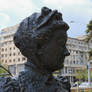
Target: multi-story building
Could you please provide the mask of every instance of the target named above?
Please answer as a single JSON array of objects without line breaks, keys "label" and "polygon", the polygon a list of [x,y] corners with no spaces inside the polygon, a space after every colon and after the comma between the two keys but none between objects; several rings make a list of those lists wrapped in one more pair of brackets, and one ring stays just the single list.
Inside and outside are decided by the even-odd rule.
[{"label": "multi-story building", "polygon": [[[22,55],[20,51],[18,50],[20,49],[17,49],[13,42],[13,36],[17,29],[19,25],[14,25],[16,26],[9,27],[2,30],[1,29],[0,40],[1,45],[0,47],[1,53],[0,51],[1,56],[0,57],[2,58],[0,58],[3,64],[7,64],[11,73],[15,74],[21,72],[19,71],[24,70],[24,63],[26,62],[26,58],[23,56]],[[78,69],[82,68],[86,68],[87,63],[88,59],[88,51],[92,46],[92,41],[88,42],[90,43],[88,45],[84,40],[85,36],[82,37],[72,38],[69,37],[67,43],[67,45],[66,45],[70,53],[70,56],[66,57],[65,60],[64,65],[64,69],[61,70],[63,76],[67,76],[71,78],[73,80],[75,75],[75,71]]]},{"label": "multi-story building", "polygon": [[69,38],[71,37],[68,38],[66,46],[68,49],[70,53],[70,56],[66,57],[65,60],[64,64],[64,68],[65,69],[61,70],[62,75],[65,76],[69,77],[71,81],[74,81],[75,75],[76,77],[76,72],[77,70],[87,68],[88,56],[89,58],[88,52],[89,50],[92,46],[92,40],[89,41],[89,43],[86,43],[84,39],[85,39],[85,36],[81,36],[74,38]]},{"label": "multi-story building", "polygon": [[1,59],[0,57],[2,64],[7,64],[9,69],[11,73],[15,75],[16,74],[21,71],[24,70],[24,63],[26,60],[27,59],[23,56],[22,55],[19,50],[19,48],[18,50],[14,44],[13,39],[14,34],[17,29],[19,25],[14,25],[16,26],[9,27],[2,30],[1,29],[0,38],[1,48],[0,46],[1,52],[0,51],[1,55]]}]

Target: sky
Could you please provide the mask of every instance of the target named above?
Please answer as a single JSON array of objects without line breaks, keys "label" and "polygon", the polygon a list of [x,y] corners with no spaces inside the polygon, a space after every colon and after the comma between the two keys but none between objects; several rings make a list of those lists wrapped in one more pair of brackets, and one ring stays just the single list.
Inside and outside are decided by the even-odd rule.
[{"label": "sky", "polygon": [[92,0],[0,0],[0,31],[5,28],[11,26],[18,24],[25,18],[29,16],[33,13],[36,12],[40,12],[41,8],[45,6],[52,9],[52,10],[56,9],[63,14],[63,19],[70,27],[68,31],[68,36],[70,37],[74,37],[82,35],[85,35],[85,30],[87,29],[87,25],[92,18]]}]

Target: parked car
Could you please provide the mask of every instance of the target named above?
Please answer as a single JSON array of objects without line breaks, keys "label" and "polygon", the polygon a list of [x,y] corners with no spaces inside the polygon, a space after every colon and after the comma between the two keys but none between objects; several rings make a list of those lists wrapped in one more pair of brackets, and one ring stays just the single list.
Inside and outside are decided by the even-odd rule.
[{"label": "parked car", "polygon": [[89,84],[88,82],[84,82],[80,84],[79,87],[81,88],[85,88],[92,87],[92,83]]}]

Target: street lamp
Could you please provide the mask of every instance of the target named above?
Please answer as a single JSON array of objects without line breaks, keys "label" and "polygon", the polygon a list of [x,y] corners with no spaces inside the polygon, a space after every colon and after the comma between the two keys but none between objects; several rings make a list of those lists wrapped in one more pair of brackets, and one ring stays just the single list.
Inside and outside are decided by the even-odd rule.
[{"label": "street lamp", "polygon": [[[73,74],[72,69],[71,63],[72,65],[71,61],[72,63],[72,55],[70,55],[71,57],[70,67],[69,71],[70,77],[70,83],[72,87],[72,72]],[[71,24],[75,23],[75,21],[71,20],[70,23]],[[70,54],[71,54],[71,53],[70,52]]]},{"label": "street lamp", "polygon": [[90,72],[90,67],[91,69],[90,64],[91,62],[92,64],[92,61],[89,61],[87,66],[88,70],[88,80],[89,88],[91,83]]}]

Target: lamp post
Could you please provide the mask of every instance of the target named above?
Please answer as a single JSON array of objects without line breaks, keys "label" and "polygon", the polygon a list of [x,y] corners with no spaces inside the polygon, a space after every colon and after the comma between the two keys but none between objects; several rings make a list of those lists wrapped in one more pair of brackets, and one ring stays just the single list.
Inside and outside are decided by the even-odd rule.
[{"label": "lamp post", "polygon": [[[71,63],[72,65],[71,61],[72,63],[72,55],[70,55],[71,57],[70,67],[69,71],[70,77],[70,83],[72,87],[72,72],[73,74],[72,69]],[[76,22],[72,20],[70,21],[70,25]],[[71,29],[70,28],[70,30],[71,30]]]},{"label": "lamp post", "polygon": [[88,70],[88,80],[89,88],[91,86],[91,82],[90,73],[90,67],[91,69],[90,64],[91,62],[92,64],[92,61],[89,61],[87,66]]},{"label": "lamp post", "polygon": [[[92,61],[88,60],[87,68],[88,70],[88,82],[90,88],[91,79],[90,78],[90,63],[92,63]],[[90,43],[89,45],[90,42],[88,40],[88,52],[90,48]]]},{"label": "lamp post", "polygon": [[72,70],[71,69],[69,70],[70,76],[70,83],[72,87]]}]

